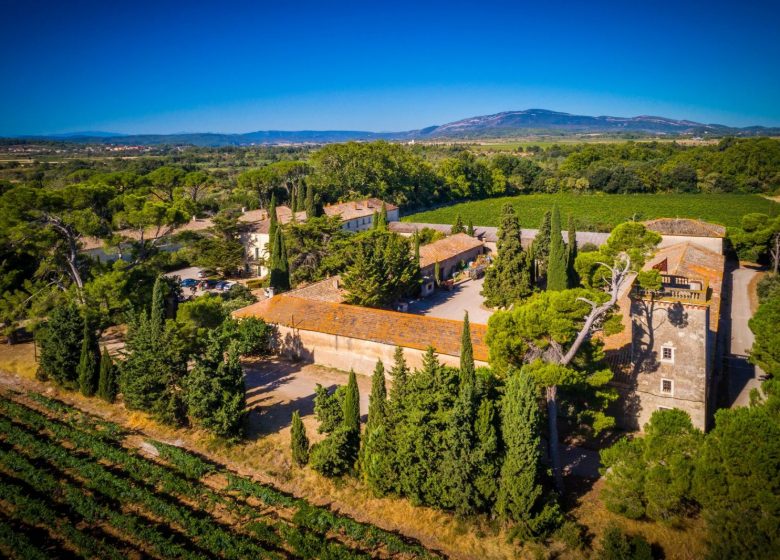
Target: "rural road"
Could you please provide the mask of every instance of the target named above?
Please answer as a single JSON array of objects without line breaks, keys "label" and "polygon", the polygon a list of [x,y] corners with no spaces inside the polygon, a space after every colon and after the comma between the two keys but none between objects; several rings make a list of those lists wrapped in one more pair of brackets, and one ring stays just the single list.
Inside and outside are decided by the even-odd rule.
[{"label": "rural road", "polygon": [[729,398],[732,407],[749,405],[749,392],[754,388],[759,388],[763,375],[762,371],[748,362],[747,357],[755,338],[747,323],[752,316],[749,293],[750,283],[759,272],[753,269],[740,267],[732,272],[731,329],[731,336],[729,352]]}]

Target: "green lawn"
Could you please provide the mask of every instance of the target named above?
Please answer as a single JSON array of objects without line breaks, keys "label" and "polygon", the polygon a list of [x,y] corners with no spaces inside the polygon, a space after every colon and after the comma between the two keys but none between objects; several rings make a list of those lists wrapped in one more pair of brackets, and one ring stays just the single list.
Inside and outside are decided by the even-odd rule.
[{"label": "green lawn", "polygon": [[498,226],[502,207],[509,202],[516,208],[522,227],[537,228],[545,212],[555,204],[559,206],[565,224],[568,216],[573,215],[577,222],[577,228],[582,231],[608,231],[618,224],[632,219],[641,220],[662,217],[694,218],[721,224],[729,227],[738,226],[743,215],[755,212],[777,215],[780,210],[780,205],[761,196],[733,194],[660,194],[628,195],[536,194],[497,198],[456,204],[438,209],[420,212],[403,217],[403,221],[430,223],[454,223],[459,213],[466,224],[470,219],[477,226]]}]

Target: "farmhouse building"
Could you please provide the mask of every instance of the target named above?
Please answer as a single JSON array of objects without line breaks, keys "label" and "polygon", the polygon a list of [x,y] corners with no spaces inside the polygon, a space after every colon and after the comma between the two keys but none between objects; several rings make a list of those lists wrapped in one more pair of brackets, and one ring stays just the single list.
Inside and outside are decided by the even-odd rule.
[{"label": "farmhouse building", "polygon": [[439,265],[440,280],[447,280],[465,264],[471,262],[484,252],[484,243],[480,240],[463,233],[458,233],[419,247],[422,282],[421,295],[426,296],[434,291],[436,282],[435,275],[436,264]]},{"label": "farmhouse building", "polygon": [[[430,346],[434,347],[442,363],[457,367],[459,363],[462,322],[405,313],[349,305],[330,300],[334,288],[333,279],[328,279],[316,288],[309,287],[275,296],[234,312],[234,317],[258,317],[277,327],[276,352],[293,359],[308,361],[344,370],[352,369],[359,374],[371,375],[378,359],[389,369],[392,365],[395,348],[400,346],[410,367],[419,368],[426,349]],[[488,349],[485,343],[487,326],[472,324],[470,328],[476,366],[487,366]]]},{"label": "farmhouse building", "polygon": [[[265,276],[268,272],[266,265],[270,256],[268,250],[269,244],[270,218],[267,210],[261,209],[244,212],[238,221],[243,225],[241,239],[246,251],[247,268],[259,276]],[[323,207],[324,214],[328,216],[341,216],[343,229],[355,232],[370,229],[373,225],[373,217],[375,212],[380,212],[384,201],[374,198],[359,201],[340,203]],[[279,223],[284,225],[293,221],[293,213],[289,207],[280,205],[277,209],[277,219]],[[398,206],[384,203],[388,216],[388,220],[398,220]],[[299,222],[305,221],[307,217],[305,210],[294,213],[294,219]]]},{"label": "farmhouse building", "polygon": [[643,222],[647,229],[654,231],[662,236],[662,240],[658,247],[662,248],[667,247],[683,242],[687,242],[719,254],[723,254],[726,228],[720,225],[691,219],[667,218],[661,218]]},{"label": "farmhouse building", "polygon": [[695,427],[706,429],[712,412],[715,362],[724,270],[724,256],[691,240],[660,248],[644,268],[659,270],[663,287],[657,291],[644,291],[635,283],[619,301],[624,320],[624,332],[604,340],[607,355],[615,373],[613,384],[620,394],[618,418],[624,428],[641,429],[656,409],[679,408],[689,413]]}]

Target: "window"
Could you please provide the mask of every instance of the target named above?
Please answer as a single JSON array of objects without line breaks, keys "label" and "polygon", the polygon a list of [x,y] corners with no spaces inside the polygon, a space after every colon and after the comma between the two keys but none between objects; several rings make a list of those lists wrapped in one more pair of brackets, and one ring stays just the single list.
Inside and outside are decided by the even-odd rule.
[{"label": "window", "polygon": [[661,379],[661,383],[660,388],[661,393],[669,395],[673,395],[674,389],[674,385],[673,380],[667,379],[663,378],[665,379]]},{"label": "window", "polygon": [[674,348],[670,346],[663,346],[661,352],[661,361],[673,363],[674,361]]}]

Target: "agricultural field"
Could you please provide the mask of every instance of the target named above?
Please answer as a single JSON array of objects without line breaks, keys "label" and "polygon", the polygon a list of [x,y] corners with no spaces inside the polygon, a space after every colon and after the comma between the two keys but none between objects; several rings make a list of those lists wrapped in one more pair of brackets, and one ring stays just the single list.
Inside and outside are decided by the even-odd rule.
[{"label": "agricultural field", "polygon": [[42,395],[7,391],[0,398],[0,556],[14,558],[103,558],[110,559],[159,558],[292,559],[435,558],[440,556],[412,541],[294,497],[213,464],[185,450],[149,439]]},{"label": "agricultural field", "polygon": [[470,220],[477,226],[499,226],[502,207],[508,202],[514,206],[523,227],[537,228],[545,212],[557,204],[564,219],[571,215],[576,219],[578,229],[582,231],[610,231],[614,226],[629,220],[644,220],[663,217],[695,218],[732,227],[739,226],[742,215],[755,212],[776,215],[780,210],[778,203],[758,195],[727,194],[592,194],[531,194],[461,203],[404,216],[403,221],[427,223],[454,223],[459,214],[466,223]]}]

